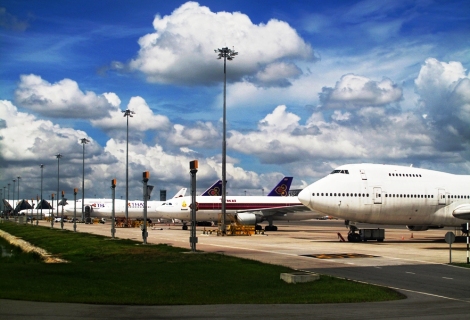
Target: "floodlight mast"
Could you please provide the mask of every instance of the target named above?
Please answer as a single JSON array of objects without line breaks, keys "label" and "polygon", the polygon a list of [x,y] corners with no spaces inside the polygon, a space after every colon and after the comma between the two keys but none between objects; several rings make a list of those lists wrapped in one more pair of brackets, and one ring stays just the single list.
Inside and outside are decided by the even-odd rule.
[{"label": "floodlight mast", "polygon": [[128,192],[128,150],[129,130],[129,117],[133,117],[133,114],[135,114],[135,112],[128,109],[124,110],[126,111],[121,111],[125,114],[123,116],[127,118],[127,122],[126,141],[126,195],[125,210],[126,228],[128,224],[128,205],[129,201]]},{"label": "floodlight mast", "polygon": [[87,140],[89,139],[84,138],[80,139],[81,144],[82,142],[83,148],[83,152],[82,171],[82,203],[81,210],[82,216],[81,221],[84,221],[84,188],[85,170],[85,145],[91,141]]},{"label": "floodlight mast", "polygon": [[57,159],[58,163],[56,164],[58,164],[58,168],[57,183],[57,207],[56,205],[57,212],[58,214],[59,200],[59,162],[60,158],[61,158],[64,156],[59,153],[55,155]]},{"label": "floodlight mast", "polygon": [[14,205],[15,191],[16,183],[16,179],[11,180],[14,182],[13,187],[12,193],[13,197],[12,201],[13,213],[15,217],[15,222],[16,220],[16,206]]},{"label": "floodlight mast", "polygon": [[44,164],[42,164],[40,165],[41,171],[41,219],[42,221],[43,207],[43,172]]},{"label": "floodlight mast", "polygon": [[18,204],[20,200],[20,181],[21,177],[17,177],[18,179]]},{"label": "floodlight mast", "polygon": [[221,230],[222,234],[226,234],[226,60],[232,61],[237,54],[239,53],[232,50],[227,47],[220,49],[213,50],[218,54],[218,59],[224,59],[224,75],[223,110],[223,130],[222,153],[222,201],[221,205],[222,213]]}]

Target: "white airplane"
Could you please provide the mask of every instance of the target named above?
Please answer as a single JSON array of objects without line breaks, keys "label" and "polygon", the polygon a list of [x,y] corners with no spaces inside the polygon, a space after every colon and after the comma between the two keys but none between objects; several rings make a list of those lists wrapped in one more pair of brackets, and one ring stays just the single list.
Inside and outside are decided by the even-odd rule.
[{"label": "white airplane", "polygon": [[[254,225],[263,221],[267,220],[269,225],[265,227],[265,231],[276,231],[277,227],[273,225],[273,220],[305,220],[315,218],[320,216],[319,214],[312,212],[305,206],[301,204],[297,198],[288,196],[288,190],[285,178],[270,192],[284,195],[282,196],[226,196],[226,209],[227,219],[233,218],[239,223],[245,225]],[[172,219],[178,219],[182,221],[189,221],[191,212],[192,197],[188,196],[183,198],[172,199],[165,202],[157,208],[157,214],[163,218]],[[196,221],[219,221],[221,213],[221,197],[206,197],[198,196],[196,199],[197,206]],[[182,230],[188,229],[185,222]],[[290,177],[289,186],[292,179]]]},{"label": "white airplane", "polygon": [[[90,216],[100,218],[112,218],[112,199],[108,198],[101,199],[91,198],[84,198],[84,209]],[[136,200],[127,202],[128,210],[128,219],[136,219],[143,218],[144,202],[143,200]],[[157,219],[161,218],[156,213],[156,208],[161,205],[164,201],[148,201],[147,202],[147,219]],[[125,217],[125,212],[126,204],[125,200],[119,199],[115,199],[115,217]],[[201,195],[208,196],[220,189],[221,180],[218,180]],[[70,214],[74,212],[74,206],[72,201],[64,207],[64,212]],[[173,199],[185,196],[187,188],[183,188],[178,192],[176,193]],[[82,199],[77,199],[76,206],[77,213],[82,211]],[[60,213],[61,208],[59,208]]]},{"label": "white airplane", "polygon": [[353,222],[381,224],[406,225],[410,231],[424,231],[431,228],[454,227],[463,227],[470,219],[470,175],[457,175],[441,172],[417,168],[392,165],[368,164],[351,164],[338,167],[327,176],[310,185],[299,193],[298,200],[312,210],[343,219],[350,225],[349,241],[361,241]]},{"label": "white airplane", "polygon": [[[84,209],[86,213],[93,217],[102,218],[111,218],[112,214],[112,198],[106,198],[100,199],[92,198],[84,198]],[[143,200],[135,200],[127,202],[128,210],[128,218],[131,219],[143,218],[144,202]],[[115,217],[124,217],[125,215],[126,201],[122,199],[115,199]],[[155,209],[165,201],[152,201],[148,200],[147,205],[148,219],[156,218],[155,214]],[[64,211],[68,214],[73,213],[75,209],[73,201],[64,206]],[[178,197],[182,197],[185,195],[187,188],[183,188],[175,194],[174,198]],[[77,213],[82,211],[82,199],[77,199],[76,206]]]},{"label": "white airplane", "polygon": [[[19,214],[22,215],[37,217],[35,216],[37,215],[41,217],[50,217],[53,213],[56,217],[57,215],[57,209],[55,208],[53,210],[51,204],[46,200],[44,198],[43,202],[39,201],[36,203],[36,207],[35,208],[23,209],[19,211]],[[62,208],[61,204],[61,200],[59,200],[59,216],[61,213]],[[39,208],[41,204],[43,204],[43,209]],[[56,203],[56,200],[55,199],[53,205],[57,204]],[[32,199],[32,205],[34,205],[34,201]]]}]

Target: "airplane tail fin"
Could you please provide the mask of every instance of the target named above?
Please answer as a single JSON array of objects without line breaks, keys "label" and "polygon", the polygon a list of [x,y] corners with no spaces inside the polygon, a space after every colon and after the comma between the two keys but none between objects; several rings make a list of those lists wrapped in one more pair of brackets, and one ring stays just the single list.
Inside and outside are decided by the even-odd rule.
[{"label": "airplane tail fin", "polygon": [[3,204],[5,208],[5,210],[13,210],[12,206],[11,206],[7,200],[3,199],[2,202],[3,200]]},{"label": "airplane tail fin", "polygon": [[289,193],[290,188],[293,178],[294,177],[284,177],[268,195],[269,196],[287,196]]},{"label": "airplane tail fin", "polygon": [[187,188],[181,188],[183,189],[179,189],[181,190],[177,192],[173,198],[175,198],[184,197],[187,190]]},{"label": "airplane tail fin", "polygon": [[148,194],[149,200],[151,195],[151,194],[154,188],[155,187],[151,185],[147,185]]},{"label": "airplane tail fin", "polygon": [[203,196],[221,196],[222,188],[222,180],[219,180],[216,182],[204,192],[200,195]]}]

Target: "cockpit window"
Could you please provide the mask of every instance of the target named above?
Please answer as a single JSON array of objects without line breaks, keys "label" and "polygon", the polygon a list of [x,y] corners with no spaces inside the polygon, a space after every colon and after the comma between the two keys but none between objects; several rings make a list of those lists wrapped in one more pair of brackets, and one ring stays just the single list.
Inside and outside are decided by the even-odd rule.
[{"label": "cockpit window", "polygon": [[334,170],[329,174],[334,174],[338,173],[345,174],[349,174],[349,171],[347,170],[340,170],[336,169]]}]

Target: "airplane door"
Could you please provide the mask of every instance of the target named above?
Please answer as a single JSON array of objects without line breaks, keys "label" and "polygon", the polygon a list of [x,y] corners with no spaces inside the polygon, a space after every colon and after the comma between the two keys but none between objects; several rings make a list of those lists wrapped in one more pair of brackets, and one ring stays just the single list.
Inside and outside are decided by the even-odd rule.
[{"label": "airplane door", "polygon": [[364,170],[362,168],[360,171],[362,181],[363,180],[367,180],[367,178]]},{"label": "airplane door", "polygon": [[446,200],[445,189],[438,189],[438,204],[440,205],[444,205],[446,204]]},{"label": "airplane door", "polygon": [[382,200],[381,187],[374,187],[373,190],[373,203],[376,204],[381,204],[382,202]]}]

